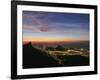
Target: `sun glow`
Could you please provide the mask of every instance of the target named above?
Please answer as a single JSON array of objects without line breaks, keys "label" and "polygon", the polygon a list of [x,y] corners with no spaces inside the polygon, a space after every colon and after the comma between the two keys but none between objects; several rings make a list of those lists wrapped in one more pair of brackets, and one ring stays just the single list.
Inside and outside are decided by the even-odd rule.
[{"label": "sun glow", "polygon": [[76,42],[81,41],[81,40],[73,38],[60,38],[54,37],[56,38],[48,37],[47,38],[41,37],[32,37],[34,38],[30,37],[23,37],[23,42]]}]

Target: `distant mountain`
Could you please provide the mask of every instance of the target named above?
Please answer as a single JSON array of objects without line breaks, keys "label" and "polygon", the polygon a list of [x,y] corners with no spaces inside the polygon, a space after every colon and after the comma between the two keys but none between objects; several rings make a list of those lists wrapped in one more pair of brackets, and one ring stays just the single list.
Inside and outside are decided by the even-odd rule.
[{"label": "distant mountain", "polygon": [[88,41],[84,41],[74,42],[33,42],[31,43],[35,46],[41,46],[41,47],[45,46],[58,47],[56,46],[60,45],[66,48],[83,48],[89,50],[90,45],[89,47],[89,45],[90,41],[86,40]]},{"label": "distant mountain", "polygon": [[24,44],[23,47],[23,68],[34,68],[47,67],[52,67],[61,66],[57,63],[59,62],[57,61],[46,53],[46,52],[39,50],[34,47],[33,47],[32,43],[26,43],[28,44]]}]

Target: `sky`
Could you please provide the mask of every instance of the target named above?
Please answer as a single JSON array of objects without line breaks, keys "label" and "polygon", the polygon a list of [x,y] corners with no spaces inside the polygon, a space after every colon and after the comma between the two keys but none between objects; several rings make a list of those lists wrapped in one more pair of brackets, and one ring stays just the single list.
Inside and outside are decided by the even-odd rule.
[{"label": "sky", "polygon": [[73,41],[71,42],[80,41],[85,41],[89,40],[89,14],[75,13],[67,13],[53,12],[49,12],[33,11],[23,11],[22,19],[23,21],[22,26],[23,38],[23,42],[27,41],[36,42],[69,42]]}]

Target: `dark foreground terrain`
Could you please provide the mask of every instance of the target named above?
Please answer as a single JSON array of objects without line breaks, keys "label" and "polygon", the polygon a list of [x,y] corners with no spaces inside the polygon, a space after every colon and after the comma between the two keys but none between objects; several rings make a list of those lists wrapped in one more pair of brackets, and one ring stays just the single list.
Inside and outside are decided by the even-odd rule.
[{"label": "dark foreground terrain", "polygon": [[59,66],[59,65],[56,60],[46,54],[46,53],[39,50],[35,48],[31,45],[31,43],[24,45],[23,48],[23,68],[34,68],[47,67],[55,66]]},{"label": "dark foreground terrain", "polygon": [[[69,66],[82,66],[89,65],[89,57],[86,57],[78,55],[70,55],[72,56],[68,55],[66,55],[62,56],[64,55],[59,55],[57,56],[58,60],[53,57],[54,56],[48,55],[48,53],[47,52],[40,50],[34,47],[33,46],[31,43],[27,43],[29,44],[24,44],[23,47],[23,68],[37,68],[50,67],[54,67]],[[62,63],[59,63],[59,59],[61,62]]]}]

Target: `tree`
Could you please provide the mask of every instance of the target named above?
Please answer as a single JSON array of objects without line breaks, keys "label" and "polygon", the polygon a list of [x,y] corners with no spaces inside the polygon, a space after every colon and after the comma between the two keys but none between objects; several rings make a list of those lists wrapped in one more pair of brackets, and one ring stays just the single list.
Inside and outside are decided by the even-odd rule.
[{"label": "tree", "polygon": [[59,45],[56,47],[56,50],[61,51],[65,51],[65,48],[63,46]]},{"label": "tree", "polygon": [[52,51],[56,50],[52,47],[48,46],[47,45],[46,50],[50,50]]}]

